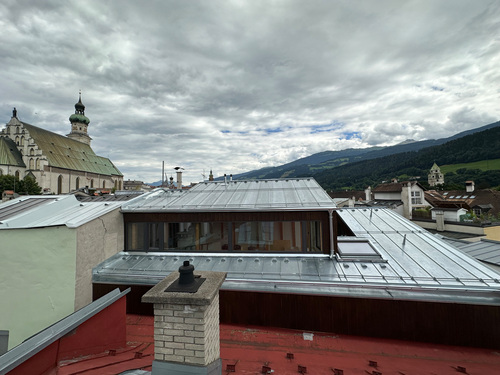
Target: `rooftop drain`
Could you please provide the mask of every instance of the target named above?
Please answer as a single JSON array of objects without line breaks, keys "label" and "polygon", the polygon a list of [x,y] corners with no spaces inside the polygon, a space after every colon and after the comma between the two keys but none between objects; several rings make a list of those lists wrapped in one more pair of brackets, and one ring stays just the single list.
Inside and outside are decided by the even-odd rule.
[{"label": "rooftop drain", "polygon": [[200,287],[206,279],[202,278],[198,275],[194,275],[194,266],[188,261],[184,261],[182,266],[179,269],[179,278],[164,290],[164,292],[190,293],[196,293]]}]

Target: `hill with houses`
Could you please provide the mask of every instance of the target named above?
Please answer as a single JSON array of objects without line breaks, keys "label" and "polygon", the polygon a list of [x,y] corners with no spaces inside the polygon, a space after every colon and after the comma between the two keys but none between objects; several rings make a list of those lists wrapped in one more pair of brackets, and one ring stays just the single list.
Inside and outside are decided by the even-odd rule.
[{"label": "hill with houses", "polygon": [[[326,190],[341,190],[362,189],[368,185],[372,186],[395,177],[420,180],[421,183],[426,184],[427,174],[434,161],[440,165],[450,165],[500,159],[500,121],[460,133],[447,138],[419,141],[415,142],[409,141],[394,146],[321,152],[280,166],[260,169],[233,176],[236,179],[278,178],[313,176]],[[451,184],[462,184],[465,179],[474,179],[482,188],[500,186],[500,170],[484,170],[464,167],[446,174],[446,183]]]}]

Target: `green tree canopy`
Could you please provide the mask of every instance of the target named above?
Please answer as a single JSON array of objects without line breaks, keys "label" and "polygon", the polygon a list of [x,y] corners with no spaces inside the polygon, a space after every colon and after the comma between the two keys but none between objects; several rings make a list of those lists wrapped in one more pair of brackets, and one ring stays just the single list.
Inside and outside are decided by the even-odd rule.
[{"label": "green tree canopy", "polygon": [[27,176],[22,180],[20,180],[14,176],[10,175],[0,175],[0,192],[7,190],[12,190],[16,193],[20,194],[35,195],[40,195],[42,190],[41,188],[33,177]]}]

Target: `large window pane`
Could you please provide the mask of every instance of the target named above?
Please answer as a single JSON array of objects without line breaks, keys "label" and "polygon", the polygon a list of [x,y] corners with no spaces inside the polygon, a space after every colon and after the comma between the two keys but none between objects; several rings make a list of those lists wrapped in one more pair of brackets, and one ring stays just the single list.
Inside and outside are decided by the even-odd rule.
[{"label": "large window pane", "polygon": [[145,232],[145,223],[127,223],[127,250],[144,250]]},{"label": "large window pane", "polygon": [[248,221],[244,222],[208,222],[192,223],[188,222],[168,223],[155,222],[147,223],[128,223],[127,228],[127,250],[160,251],[189,251],[212,252],[236,251],[249,252],[322,252],[322,230],[320,221]]},{"label": "large window pane", "polygon": [[160,223],[148,223],[148,249],[151,250],[159,250],[160,248],[161,234],[162,224]]}]

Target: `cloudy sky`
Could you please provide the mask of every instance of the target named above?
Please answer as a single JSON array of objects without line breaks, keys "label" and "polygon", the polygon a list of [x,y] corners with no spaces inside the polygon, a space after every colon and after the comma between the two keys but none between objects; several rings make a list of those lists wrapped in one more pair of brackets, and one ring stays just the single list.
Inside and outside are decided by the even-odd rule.
[{"label": "cloudy sky", "polygon": [[68,118],[73,112],[80,88],[90,122],[89,131],[95,153],[110,158],[127,178],[151,182],[160,180],[163,160],[169,177],[175,166],[185,167],[184,183],[197,182],[212,169],[216,176],[278,165],[322,151],[395,144],[408,139],[418,140],[443,137],[500,120],[500,2],[495,0],[339,1],[292,0],[204,1],[44,1],[2,0],[0,8],[0,120],[3,125],[9,121],[15,106],[22,121],[65,135],[71,130]]}]

